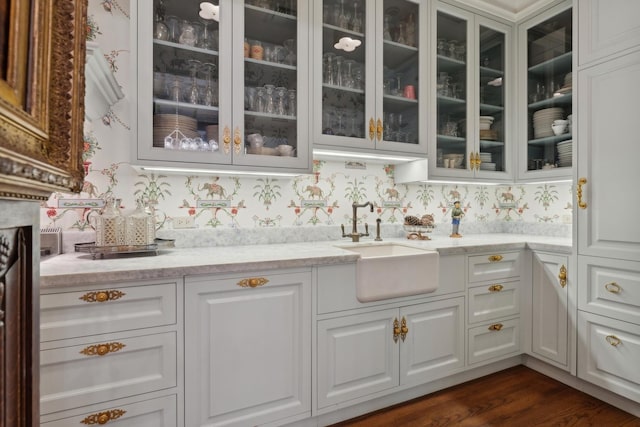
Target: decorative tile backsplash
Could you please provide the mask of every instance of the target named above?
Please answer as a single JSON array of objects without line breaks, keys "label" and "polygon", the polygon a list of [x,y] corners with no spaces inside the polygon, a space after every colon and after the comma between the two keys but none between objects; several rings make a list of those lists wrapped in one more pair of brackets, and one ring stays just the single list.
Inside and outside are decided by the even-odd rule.
[{"label": "decorative tile backsplash", "polygon": [[[314,161],[313,174],[293,178],[169,175],[137,171],[128,164],[132,137],[130,127],[133,114],[130,98],[126,97],[120,101],[99,121],[85,124],[84,160],[87,175],[81,195],[55,194],[42,207],[41,227],[60,227],[64,230],[90,231],[88,215],[107,196],[123,199],[121,205],[124,213],[134,209],[136,199],[141,198],[153,202],[163,229],[171,229],[176,218],[191,216],[199,229],[280,229],[319,227],[344,225],[349,232],[353,202],[371,201],[375,205],[374,213],[360,209],[358,223],[368,223],[373,231],[377,217],[387,226],[401,225],[405,215],[433,214],[436,222],[436,232],[449,234],[450,230],[450,211],[454,201],[459,200],[465,214],[460,227],[461,233],[495,231],[570,236],[572,208],[571,185],[567,183],[549,183],[497,186],[444,184],[396,184],[393,179],[393,166],[375,163]],[[125,94],[132,96],[129,86],[131,60],[129,46],[129,0],[89,0],[91,36],[99,44]]]}]

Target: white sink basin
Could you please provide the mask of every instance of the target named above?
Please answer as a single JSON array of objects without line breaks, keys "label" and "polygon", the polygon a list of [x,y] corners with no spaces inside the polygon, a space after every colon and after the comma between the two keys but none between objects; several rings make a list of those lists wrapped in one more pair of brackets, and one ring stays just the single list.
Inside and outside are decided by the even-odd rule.
[{"label": "white sink basin", "polygon": [[437,251],[426,250],[395,243],[387,243],[383,244],[362,244],[338,246],[342,249],[358,253],[360,257],[357,262],[356,289],[356,294],[359,301],[365,302],[433,292],[437,289],[439,276],[439,255]]}]

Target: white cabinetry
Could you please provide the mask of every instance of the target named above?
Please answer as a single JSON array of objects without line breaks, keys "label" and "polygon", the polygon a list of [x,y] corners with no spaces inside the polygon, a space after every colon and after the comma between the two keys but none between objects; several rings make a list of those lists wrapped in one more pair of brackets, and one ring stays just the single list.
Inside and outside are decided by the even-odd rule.
[{"label": "white cabinetry", "polygon": [[40,375],[41,423],[48,426],[70,425],[74,423],[101,424],[110,421],[115,424],[149,427],[183,425],[179,418],[182,411],[181,386],[182,370],[178,358],[181,352],[182,330],[181,322],[182,288],[181,280],[167,280],[162,282],[142,282],[118,284],[113,286],[47,290],[41,293],[41,318]]},{"label": "white cabinetry", "polygon": [[532,339],[532,351],[533,355],[549,363],[564,369],[570,369],[569,354],[570,339],[576,335],[570,332],[569,297],[568,292],[573,283],[568,280],[569,256],[539,252],[532,252],[532,323],[531,327]]},{"label": "white cabinetry", "polygon": [[[310,1],[298,0],[284,3],[220,0],[218,20],[203,20],[199,18],[200,0],[168,0],[160,1],[142,0],[133,3],[132,30],[137,36],[133,52],[137,61],[136,98],[137,117],[132,150],[132,164],[150,167],[194,168],[273,171],[280,172],[309,172],[311,168],[309,117],[309,37]],[[264,144],[256,137],[248,138],[252,134],[260,134]],[[279,145],[288,145],[290,150],[276,149]]]},{"label": "white cabinetry", "polygon": [[429,159],[429,176],[434,177],[446,177],[496,179],[507,180],[513,178],[514,145],[512,141],[513,115],[512,100],[514,87],[512,49],[512,26],[439,2],[432,23],[432,37],[436,55],[435,67],[433,67],[436,93],[436,103],[431,110],[434,127],[430,133],[432,142]]},{"label": "white cabinetry", "polygon": [[467,360],[469,365],[484,363],[519,354],[521,348],[520,301],[520,280],[523,251],[511,252],[491,253],[480,255],[472,255],[467,257],[467,280],[468,304],[467,327]]},{"label": "white cabinetry", "polygon": [[300,270],[280,270],[255,273],[251,275],[189,276],[185,279],[185,346],[188,350],[185,354],[185,425],[190,426],[240,426],[292,421],[311,416],[311,272]]},{"label": "white cabinetry", "polygon": [[[404,154],[427,155],[426,120],[429,92],[425,77],[428,73],[428,29],[429,3],[415,0],[377,0],[355,2],[340,0],[312,1],[313,5],[313,138],[315,147],[336,150],[385,154]],[[354,49],[336,47],[345,37],[361,43]]]},{"label": "white cabinetry", "polygon": [[464,256],[441,256],[440,286],[437,292],[421,298],[415,296],[367,303],[359,303],[355,296],[355,264],[318,267],[317,290],[318,308],[317,333],[317,408],[321,413],[336,405],[347,405],[370,398],[427,382],[450,375],[464,367],[464,293],[464,280],[463,271],[460,267],[464,262]]},{"label": "white cabinetry", "polygon": [[637,1],[581,1],[576,3],[579,21],[578,36],[581,45],[577,79],[578,113],[578,157],[576,179],[576,191],[574,239],[578,255],[578,377],[640,403],[640,379],[637,367],[640,356],[640,323],[638,313],[640,299],[637,289],[640,282],[640,224],[630,213],[640,210],[640,200],[637,196],[637,184],[640,180],[636,159],[640,156],[640,146],[637,141],[638,100],[640,96],[640,34],[637,19],[631,18],[639,11]]}]

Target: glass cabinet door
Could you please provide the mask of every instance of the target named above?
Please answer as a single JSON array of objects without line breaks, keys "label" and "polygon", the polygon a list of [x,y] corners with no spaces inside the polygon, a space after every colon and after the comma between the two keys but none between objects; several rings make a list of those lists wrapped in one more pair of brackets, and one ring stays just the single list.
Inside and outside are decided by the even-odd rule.
[{"label": "glass cabinet door", "polygon": [[445,169],[457,170],[458,176],[460,170],[471,170],[470,154],[472,150],[472,142],[470,133],[473,129],[473,123],[468,123],[468,118],[472,117],[469,110],[468,95],[468,85],[471,80],[468,73],[468,43],[469,19],[460,16],[438,11],[437,16],[437,38],[436,42],[437,56],[437,74],[436,79],[437,107],[437,126],[436,167],[443,169],[438,173],[443,173]]},{"label": "glass cabinet door", "polygon": [[472,156],[476,170],[483,171],[507,171],[507,159],[505,146],[506,136],[506,126],[507,116],[505,108],[505,89],[506,51],[506,33],[479,24],[478,30],[479,42],[479,74],[478,103],[479,151]]},{"label": "glass cabinet door", "polygon": [[530,174],[541,169],[545,175],[566,173],[572,167],[572,10],[567,9],[548,18],[528,28],[526,32],[527,54],[526,62],[527,66],[526,94],[527,98],[527,154],[526,171]]}]

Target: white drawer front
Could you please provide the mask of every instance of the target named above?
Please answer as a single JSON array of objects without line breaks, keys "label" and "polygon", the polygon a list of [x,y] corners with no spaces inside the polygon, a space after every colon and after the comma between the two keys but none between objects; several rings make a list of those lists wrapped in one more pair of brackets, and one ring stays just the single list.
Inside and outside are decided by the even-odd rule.
[{"label": "white drawer front", "polygon": [[501,282],[469,288],[468,315],[468,319],[469,323],[474,323],[511,316],[519,314],[520,308],[520,302],[519,282]]},{"label": "white drawer front", "polygon": [[519,319],[510,319],[512,320],[500,321],[469,329],[468,334],[468,363],[473,364],[503,356],[506,356],[520,351],[520,334]]},{"label": "white drawer front", "polygon": [[129,330],[173,324],[176,322],[177,281],[171,281],[161,284],[142,286],[103,288],[98,290],[42,294],[40,300],[40,338],[41,342]]},{"label": "white drawer front", "polygon": [[522,251],[516,252],[494,253],[470,256],[468,258],[468,281],[471,283],[476,282],[498,280],[519,276],[521,273]]},{"label": "white drawer front", "polygon": [[103,409],[98,410],[41,424],[41,427],[63,427],[93,425],[100,425],[104,424],[109,426],[124,427],[175,427],[177,424],[177,407],[176,396],[173,395],[160,398],[112,407],[106,402]]},{"label": "white drawer front", "polygon": [[592,314],[578,311],[578,377],[636,401],[640,403],[640,372],[638,368],[640,360],[640,326]]},{"label": "white drawer front", "polygon": [[[41,410],[43,414],[49,413],[176,386],[176,332],[165,333],[140,336],[119,337],[115,335],[100,337],[101,341],[97,341],[40,350],[40,382]],[[105,355],[94,354],[105,348],[110,350]]]},{"label": "white drawer front", "polygon": [[579,256],[579,273],[578,282],[585,285],[579,288],[579,308],[583,310],[638,324],[640,324],[640,263],[636,262]]}]

